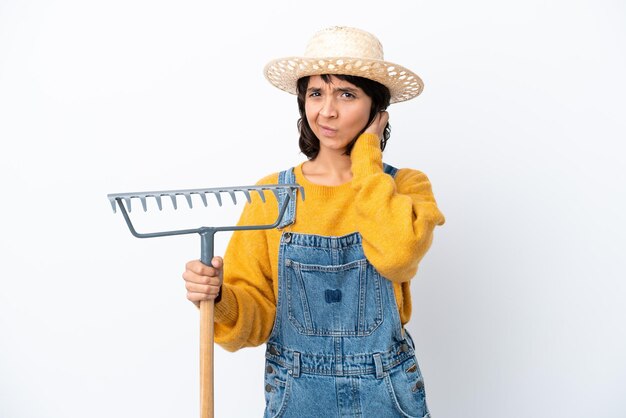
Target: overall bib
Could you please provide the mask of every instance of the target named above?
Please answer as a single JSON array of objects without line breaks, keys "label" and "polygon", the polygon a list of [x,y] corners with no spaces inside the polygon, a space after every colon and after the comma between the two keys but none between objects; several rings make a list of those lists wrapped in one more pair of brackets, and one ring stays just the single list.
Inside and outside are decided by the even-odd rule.
[{"label": "overall bib", "polygon": [[[295,233],[283,231],[279,250],[278,297],[275,323],[266,348],[265,392],[266,406],[264,417],[310,418],[333,417],[429,417],[421,373],[415,357],[413,342],[401,325],[392,283],[380,275],[365,257],[359,232],[339,237],[331,237]],[[296,198],[291,200],[280,227],[284,227],[294,222]],[[296,183],[292,168],[279,174],[279,184]],[[385,173],[394,176],[397,170],[385,164]],[[279,204],[285,198],[281,194]]]}]

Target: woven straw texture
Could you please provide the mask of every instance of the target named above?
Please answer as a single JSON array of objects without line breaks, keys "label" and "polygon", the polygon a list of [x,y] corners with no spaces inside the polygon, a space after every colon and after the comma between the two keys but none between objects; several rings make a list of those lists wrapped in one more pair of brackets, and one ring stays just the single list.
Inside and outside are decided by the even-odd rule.
[{"label": "woven straw texture", "polygon": [[404,67],[384,60],[383,48],[378,39],[371,34],[356,28],[340,27],[333,27],[317,32],[309,42],[302,57],[290,57],[278,59],[269,62],[264,69],[265,76],[273,85],[292,94],[296,94],[296,84],[298,79],[305,76],[325,74],[338,74],[358,76],[374,80],[388,87],[391,93],[391,103],[401,102],[414,98],[423,91],[423,83],[419,76]]}]

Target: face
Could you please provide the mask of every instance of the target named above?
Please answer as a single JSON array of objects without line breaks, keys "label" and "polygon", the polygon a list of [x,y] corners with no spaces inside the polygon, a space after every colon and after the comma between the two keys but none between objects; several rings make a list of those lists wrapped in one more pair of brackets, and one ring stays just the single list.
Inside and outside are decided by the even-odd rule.
[{"label": "face", "polygon": [[320,141],[320,152],[335,151],[344,152],[349,143],[363,130],[368,122],[372,103],[371,98],[365,94],[362,89],[346,81],[331,76],[330,83],[326,83],[320,76],[311,76],[305,97],[305,112],[308,123],[314,133]]}]

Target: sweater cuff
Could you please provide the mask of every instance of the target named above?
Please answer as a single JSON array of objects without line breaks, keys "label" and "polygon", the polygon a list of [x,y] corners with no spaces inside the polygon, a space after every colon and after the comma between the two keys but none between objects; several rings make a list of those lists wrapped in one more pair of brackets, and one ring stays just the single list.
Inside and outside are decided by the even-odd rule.
[{"label": "sweater cuff", "polygon": [[364,133],[357,140],[351,152],[352,168],[352,173],[355,180],[359,180],[367,176],[383,172],[382,153],[380,146],[380,139],[376,134]]},{"label": "sweater cuff", "polygon": [[238,315],[238,303],[233,291],[225,284],[222,284],[220,292],[220,300],[215,303],[214,314],[215,322],[225,325],[235,325]]}]

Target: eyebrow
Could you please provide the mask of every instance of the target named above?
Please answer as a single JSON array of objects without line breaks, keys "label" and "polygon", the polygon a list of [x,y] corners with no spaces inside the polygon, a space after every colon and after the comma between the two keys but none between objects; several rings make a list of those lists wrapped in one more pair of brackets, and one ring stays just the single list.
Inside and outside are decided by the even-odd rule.
[{"label": "eyebrow", "polygon": [[[350,87],[337,87],[333,89],[333,93],[340,92],[346,92],[354,94],[359,92],[361,89]],[[322,89],[321,87],[310,87],[306,89],[308,94],[308,92],[318,91]]]}]

